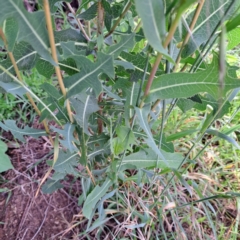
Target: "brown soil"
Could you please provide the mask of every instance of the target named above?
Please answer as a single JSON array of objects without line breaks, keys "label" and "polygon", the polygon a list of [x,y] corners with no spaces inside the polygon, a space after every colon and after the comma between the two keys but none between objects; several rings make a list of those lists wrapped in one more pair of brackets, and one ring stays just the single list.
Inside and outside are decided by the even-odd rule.
[{"label": "brown soil", "polygon": [[[0,190],[8,188],[9,192],[0,192],[0,240],[14,240],[21,239],[28,240],[32,239],[36,240],[65,239],[78,239],[76,235],[82,231],[72,227],[74,216],[79,213],[81,209],[77,205],[76,191],[74,196],[67,192],[68,188],[59,190],[51,194],[44,194],[40,191],[37,197],[35,197],[39,184],[44,175],[47,171],[48,167],[45,158],[51,149],[51,147],[46,137],[37,139],[27,138],[25,144],[21,144],[18,149],[14,142],[8,143],[9,149],[8,154],[11,158],[14,169],[6,172],[0,177]],[[5,133],[5,137],[11,140],[11,136]]]}]

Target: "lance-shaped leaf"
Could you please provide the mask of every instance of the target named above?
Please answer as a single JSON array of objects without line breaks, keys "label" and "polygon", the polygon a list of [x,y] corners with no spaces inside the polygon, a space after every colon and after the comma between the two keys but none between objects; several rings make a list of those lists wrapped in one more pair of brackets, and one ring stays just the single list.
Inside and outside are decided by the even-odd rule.
[{"label": "lance-shaped leaf", "polygon": [[36,138],[40,137],[41,136],[45,136],[46,134],[47,133],[43,130],[36,129],[30,128],[27,126],[26,126],[22,129],[17,127],[16,122],[13,120],[6,120],[4,123],[0,122],[0,127],[6,131],[10,131],[13,135],[15,139],[16,138],[21,141],[24,142],[25,140],[23,136],[30,136]]},{"label": "lance-shaped leaf", "polygon": [[120,42],[111,46],[107,49],[107,54],[112,55],[115,57],[113,58],[117,58],[120,53],[124,50],[126,50],[130,49],[134,47],[134,44],[135,34],[131,34],[123,36],[122,35]]},{"label": "lance-shaped leaf", "polygon": [[154,80],[151,89],[147,98],[146,97],[146,102],[152,102],[158,99],[181,98],[185,98],[190,97],[198,93],[206,92],[213,96],[215,99],[219,99],[220,97],[224,97],[227,92],[232,89],[240,87],[240,80],[232,77],[231,69],[227,69],[227,72],[224,83],[224,87],[222,91],[223,96],[219,96],[219,77],[218,60],[216,56],[215,56],[211,64],[206,69],[206,70],[195,73],[175,73],[163,75]]},{"label": "lance-shaped leaf", "polygon": [[107,192],[109,188],[112,184],[112,181],[108,178],[106,178],[106,179],[102,186],[97,185],[87,197],[87,198],[84,203],[83,210],[83,215],[87,218],[89,219],[91,215],[93,210],[95,207],[97,203]]},{"label": "lance-shaped leaf", "polygon": [[109,77],[114,77],[113,57],[110,55],[106,55],[102,53],[99,53],[98,55],[97,62],[93,63],[85,57],[81,56],[79,56],[79,61],[81,61],[82,67],[82,68],[81,72],[65,79],[64,82],[66,88],[68,88],[67,97],[70,97],[77,94],[82,92],[85,89],[91,87],[97,96],[98,96],[102,90],[102,86],[100,81],[98,79],[98,75],[103,72],[109,75]]},{"label": "lance-shaped leaf", "polygon": [[10,169],[13,169],[13,166],[9,158],[5,153],[7,150],[7,146],[4,142],[0,140],[0,173],[6,171]]},{"label": "lance-shaped leaf", "polygon": [[229,136],[228,136],[225,134],[213,129],[208,129],[207,128],[206,133],[211,134],[217,137],[227,141],[233,145],[238,149],[240,149],[240,147],[238,143],[237,144],[236,140]]},{"label": "lance-shaped leaf", "polygon": [[165,50],[162,44],[166,33],[165,23],[164,4],[162,0],[135,0],[136,8],[139,15],[142,21],[144,33],[150,45],[156,50],[160,53],[164,55],[169,61],[173,62],[172,58],[169,55],[166,49]]},{"label": "lance-shaped leaf", "polygon": [[59,156],[56,162],[53,167],[53,169],[57,172],[61,173],[70,174],[76,175],[77,173],[76,169],[75,169],[78,164],[77,159],[78,155],[79,157],[78,153],[70,153],[69,151],[65,152],[61,150],[59,152]]},{"label": "lance-shaped leaf", "polygon": [[145,140],[148,145],[161,159],[165,160],[165,158],[163,154],[162,155],[162,150],[159,149],[155,142],[149,125],[148,120],[148,115],[150,111],[150,105],[148,105],[143,108],[139,108],[135,107],[136,114],[138,118],[140,127],[143,129],[147,136],[147,137]]},{"label": "lance-shaped leaf", "polygon": [[101,109],[99,107],[97,101],[97,99],[92,95],[88,95],[84,92],[82,92],[82,93],[73,98],[70,99],[70,101],[76,113],[75,118],[78,123],[83,129],[86,134],[91,135],[89,131],[88,130],[88,120],[91,114]]},{"label": "lance-shaped leaf", "polygon": [[18,36],[17,41],[23,41],[28,42],[43,58],[50,62],[54,65],[56,63],[52,59],[51,55],[49,51],[49,40],[47,32],[45,19],[43,11],[39,11],[32,13],[28,13],[24,7],[22,0],[9,0],[6,5],[6,0],[0,0],[0,25],[5,20],[11,17],[16,19],[18,23]]},{"label": "lance-shaped leaf", "polygon": [[165,160],[161,159],[163,158],[158,158],[158,156],[154,151],[150,149],[145,149],[147,150],[142,150],[138,152],[129,155],[123,158],[122,162],[119,161],[118,165],[121,165],[120,170],[124,170],[134,168],[138,169],[143,168],[155,168],[155,167],[164,169],[168,168],[177,169],[180,165],[183,159],[182,155],[178,153],[169,153],[162,151],[163,157],[164,155]]},{"label": "lance-shaped leaf", "polygon": [[73,143],[77,141],[76,140],[73,135],[75,129],[75,125],[68,123],[65,126],[64,124],[63,130],[58,128],[52,127],[50,128],[53,129],[55,133],[56,132],[62,135],[63,139],[59,139],[60,143],[70,151],[70,153],[74,153],[72,152],[77,151],[77,149],[74,145]]},{"label": "lance-shaped leaf", "polygon": [[[207,0],[206,0],[204,3],[203,7],[195,25],[195,28],[193,29],[191,38],[189,39],[189,43],[185,46],[183,51],[182,53],[182,57],[185,58],[190,55],[202,44],[207,41],[207,40],[211,35],[214,29],[222,18],[223,14],[232,2],[232,1]],[[240,2],[238,1],[234,1],[233,5],[230,11],[226,17],[225,15],[225,20],[229,19],[232,15],[235,10],[240,6]],[[184,39],[185,35],[186,37],[187,31],[184,25],[183,25],[182,29],[181,27],[183,33],[177,33],[176,32],[175,37],[178,41],[182,41],[182,36]],[[194,16],[194,12],[193,12],[187,17],[186,21],[189,27],[193,17]]]}]

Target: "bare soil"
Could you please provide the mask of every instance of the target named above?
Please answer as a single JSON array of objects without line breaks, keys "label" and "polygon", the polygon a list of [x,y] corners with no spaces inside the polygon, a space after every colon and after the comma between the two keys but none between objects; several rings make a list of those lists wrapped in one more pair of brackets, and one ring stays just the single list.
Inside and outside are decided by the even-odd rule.
[{"label": "bare soil", "polygon": [[[51,154],[47,159],[51,148],[47,138],[41,138],[37,139],[27,138],[25,142],[18,147],[14,140],[8,143],[9,149],[8,154],[11,158],[14,169],[6,172],[0,177],[0,189],[8,189],[8,192],[0,192],[0,240],[18,240],[22,239],[26,240],[35,239],[33,240],[68,239],[78,239],[77,236],[81,230],[71,227],[75,217],[81,210],[77,204],[77,192],[80,189],[75,187],[75,195],[70,194],[67,189],[61,189],[51,194],[44,194],[40,191],[37,197],[35,196],[40,182],[48,168],[46,160],[51,158]],[[5,133],[5,138],[11,139],[10,133]],[[66,182],[64,183],[69,185],[70,184]]]}]

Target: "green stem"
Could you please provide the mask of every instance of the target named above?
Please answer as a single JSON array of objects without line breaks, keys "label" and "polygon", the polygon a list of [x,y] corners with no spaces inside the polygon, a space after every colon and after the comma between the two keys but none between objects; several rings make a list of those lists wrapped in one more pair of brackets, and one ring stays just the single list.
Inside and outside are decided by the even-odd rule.
[{"label": "green stem", "polygon": [[124,10],[115,23],[111,29],[104,37],[106,38],[112,34],[113,33],[120,22],[125,15],[132,5],[131,0],[129,0]]}]

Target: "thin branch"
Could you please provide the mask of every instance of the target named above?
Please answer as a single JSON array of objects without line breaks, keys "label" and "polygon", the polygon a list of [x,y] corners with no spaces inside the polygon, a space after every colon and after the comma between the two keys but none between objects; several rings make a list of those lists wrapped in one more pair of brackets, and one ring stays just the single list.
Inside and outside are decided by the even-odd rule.
[{"label": "thin branch", "polygon": [[183,42],[177,58],[176,61],[175,68],[174,66],[173,72],[175,72],[177,70],[179,63],[181,59],[181,54],[185,45],[186,45],[189,40],[189,39],[192,34],[192,32],[199,17],[201,11],[204,4],[205,0],[201,0],[199,4],[198,5],[196,10],[192,21],[190,27],[189,31],[188,31],[186,36]]},{"label": "thin branch", "polygon": [[70,3],[66,2],[67,5],[69,9],[73,15],[75,19],[76,20],[79,27],[83,34],[87,40],[87,41],[91,41],[91,40],[87,34],[84,28],[81,23],[79,18],[76,17],[76,14],[72,7]]},{"label": "thin branch", "polygon": [[120,22],[125,15],[132,5],[132,4],[131,0],[129,0],[127,5],[126,6],[124,10],[117,20],[114,25],[111,29],[104,37],[106,38],[112,34],[113,33]]},{"label": "thin branch", "polygon": [[[160,53],[158,53],[157,57],[154,64],[149,77],[148,80],[144,94],[144,97],[146,97],[149,93],[153,80],[157,71],[157,70],[162,58],[162,54]],[[175,18],[167,36],[163,44],[163,47],[166,48],[170,42],[173,37],[174,34],[177,28],[180,17],[178,14]],[[143,107],[143,101],[140,106],[141,107]]]},{"label": "thin branch", "polygon": [[[65,98],[66,98],[66,89],[64,85],[60,68],[58,64],[57,51],[56,52],[55,41],[53,31],[52,23],[51,19],[51,15],[50,11],[49,2],[48,0],[45,0],[43,1],[44,5],[44,9],[46,20],[47,27],[48,31],[49,39],[51,48],[52,56],[53,59],[57,65],[56,67],[55,65],[55,70],[60,88]],[[69,117],[71,122],[73,122],[73,118],[71,110],[71,108],[69,100],[66,100],[66,105]]]},{"label": "thin branch", "polygon": [[[0,37],[2,38],[5,45],[10,59],[14,68],[16,74],[19,80],[19,81],[23,82],[23,80],[20,73],[19,69],[15,60],[14,56],[12,52],[8,51],[8,47],[6,38],[1,28],[0,29]],[[41,116],[41,111],[40,111],[35,103],[35,102],[30,94],[27,91],[26,95],[29,101],[35,110],[38,115]],[[49,139],[52,145],[53,145],[53,140],[50,134],[50,131],[46,120],[43,120],[43,124],[46,132],[49,136]]]}]

